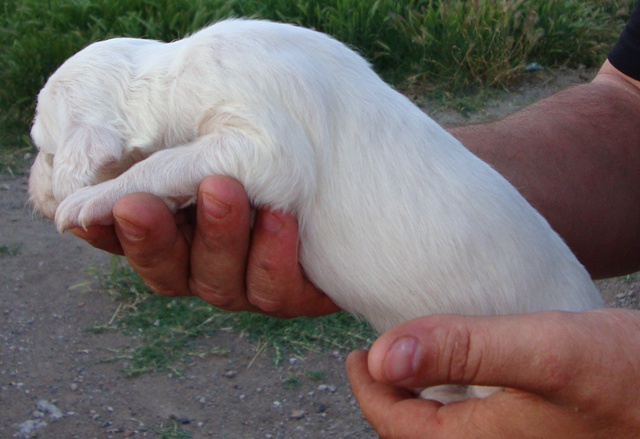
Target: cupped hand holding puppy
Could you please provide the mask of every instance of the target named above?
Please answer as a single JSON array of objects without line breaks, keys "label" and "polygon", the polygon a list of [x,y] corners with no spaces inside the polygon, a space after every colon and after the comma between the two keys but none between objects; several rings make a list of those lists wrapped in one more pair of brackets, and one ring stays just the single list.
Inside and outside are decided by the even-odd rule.
[{"label": "cupped hand holding puppy", "polygon": [[[640,312],[610,309],[581,313],[563,313],[553,312],[514,316],[486,317],[433,316],[421,318],[403,324],[382,335],[368,352],[356,351],[347,359],[347,368],[354,392],[364,414],[382,438],[472,439],[477,438],[637,438],[640,431],[640,385],[636,379],[640,373]],[[418,399],[408,389],[445,383],[502,386],[519,390],[507,390],[483,399],[473,399],[449,405]]]},{"label": "cupped hand holding puppy", "polygon": [[[432,316],[409,321],[383,334],[368,353],[358,350],[348,357],[347,367],[354,392],[366,417],[382,438],[608,438],[635,438],[640,430],[640,386],[635,378],[640,374],[640,311],[603,310],[584,313],[540,313],[528,315],[491,317]],[[248,202],[240,183],[224,177],[210,177],[200,187],[196,228],[183,212],[174,217],[161,200],[147,194],[130,195],[119,202],[115,209],[116,227],[91,227],[88,232],[78,228],[72,231],[98,247],[126,254],[130,262],[156,292],[169,295],[196,294],[209,302],[227,309],[248,309],[281,316],[317,315],[338,310],[330,300],[305,279],[297,261],[297,224],[291,215],[261,211],[250,236]],[[407,389],[440,383],[487,384],[511,388],[484,399],[474,399],[446,406],[417,398]]]},{"label": "cupped hand holding puppy", "polygon": [[[635,379],[640,373],[640,312],[604,310],[585,313],[543,313],[516,316],[484,317],[431,316],[408,322],[385,333],[374,345],[370,353],[358,351],[349,356],[347,367],[354,392],[367,419],[383,438],[568,438],[635,438],[640,430],[639,398],[640,386]],[[114,210],[115,226],[73,229],[74,233],[101,248],[126,255],[132,265],[155,292],[168,295],[194,294],[215,305],[232,310],[252,310],[283,317],[326,314],[338,309],[330,299],[305,279],[297,260],[298,242],[296,221],[293,216],[264,210],[259,212],[252,233],[249,228],[250,207],[243,188],[236,180],[223,177],[210,177],[201,184],[195,223],[185,211],[174,216],[160,199],[148,194],[133,194],[119,201]],[[487,384],[512,388],[484,399],[475,399],[445,406],[418,398],[405,389],[435,385],[440,383]]]},{"label": "cupped hand holding puppy", "polygon": [[236,181],[226,177],[214,176],[204,180],[200,187],[195,218],[189,218],[189,212],[181,211],[175,217],[160,199],[150,194],[135,194],[124,197],[114,207],[115,226],[90,226],[87,231],[77,227],[70,231],[97,247],[113,253],[126,255],[129,262],[153,291],[168,296],[195,295],[218,307],[232,311],[245,310],[255,311],[279,317],[313,316],[326,314],[340,310],[327,296],[306,279],[298,262],[298,240],[296,218],[289,214],[259,210],[250,234],[250,207],[244,188]]}]

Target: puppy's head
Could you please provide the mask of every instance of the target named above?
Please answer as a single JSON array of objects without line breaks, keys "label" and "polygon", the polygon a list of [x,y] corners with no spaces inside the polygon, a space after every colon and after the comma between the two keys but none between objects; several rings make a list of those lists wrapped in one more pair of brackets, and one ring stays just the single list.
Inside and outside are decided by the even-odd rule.
[{"label": "puppy's head", "polygon": [[118,74],[112,71],[114,67],[108,65],[108,60],[103,59],[97,63],[94,51],[85,49],[68,60],[51,76],[38,96],[36,114],[31,131],[31,137],[39,152],[32,167],[29,182],[29,197],[37,212],[48,218],[52,218],[59,203],[71,194],[86,186],[93,185],[119,175],[127,164],[122,163],[124,139],[121,130],[117,128],[119,115],[115,89],[112,78]]},{"label": "puppy's head", "polygon": [[118,174],[119,163],[122,153],[122,140],[114,130],[104,126],[92,125],[82,121],[66,118],[69,108],[69,102],[44,102],[39,100],[37,114],[31,132],[32,139],[39,151],[31,169],[29,184],[29,193],[30,199],[36,210],[44,216],[52,219],[59,203],[69,195],[84,187],[109,179]]}]

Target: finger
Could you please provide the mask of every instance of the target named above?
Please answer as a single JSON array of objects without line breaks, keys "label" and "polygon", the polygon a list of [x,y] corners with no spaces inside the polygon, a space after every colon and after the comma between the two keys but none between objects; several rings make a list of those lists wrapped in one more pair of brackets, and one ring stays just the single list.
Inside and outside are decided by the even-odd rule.
[{"label": "finger", "polygon": [[298,260],[298,226],[296,218],[291,214],[262,210],[258,212],[254,227],[247,271],[247,295],[250,302],[264,312],[281,317],[308,316],[319,316],[338,311],[339,307],[333,303],[329,297],[307,280]]},{"label": "finger", "polygon": [[211,176],[201,183],[198,196],[197,227],[193,239],[191,255],[191,274],[190,287],[192,292],[213,305],[229,310],[253,310],[246,297],[245,288],[246,261],[250,238],[250,205],[243,186],[234,179],[221,176]]},{"label": "finger", "polygon": [[[348,356],[346,366],[353,392],[367,421],[373,426],[382,438],[475,439],[497,438],[570,437],[584,437],[562,434],[574,425],[578,415],[564,408],[559,410],[559,417],[555,408],[537,396],[515,391],[500,392],[483,399],[472,399],[454,404],[444,405],[437,402],[417,398],[409,391],[376,381],[368,369],[369,360],[366,351],[354,351]],[[553,415],[553,422],[549,422]]]},{"label": "finger", "polygon": [[391,330],[378,339],[372,347],[369,357],[369,367],[375,379],[411,388],[447,384],[484,385],[515,388],[550,398],[555,398],[575,392],[576,386],[589,362],[593,361],[580,332],[572,330],[574,318],[580,318],[573,314],[556,312],[514,316],[484,317],[433,316],[413,320]]},{"label": "finger", "polygon": [[154,292],[164,295],[172,296],[189,294],[188,284],[189,270],[189,247],[185,238],[178,228],[172,213],[160,199],[150,194],[138,193],[124,197],[116,203],[113,210],[116,232],[130,265],[137,271],[145,282]]},{"label": "finger", "polygon": [[71,233],[87,242],[94,247],[116,255],[123,255],[124,253],[123,249],[120,243],[113,226],[103,226],[96,225],[90,226],[86,230],[81,227],[77,227],[68,229]]},{"label": "finger", "polygon": [[409,391],[376,381],[371,375],[368,368],[368,356],[366,351],[354,351],[347,356],[346,367],[348,376],[355,397],[358,401],[362,412],[365,417],[378,433],[381,438],[397,438],[422,437],[437,438],[441,423],[438,418],[439,410],[444,406],[434,401],[422,400],[414,397]]}]

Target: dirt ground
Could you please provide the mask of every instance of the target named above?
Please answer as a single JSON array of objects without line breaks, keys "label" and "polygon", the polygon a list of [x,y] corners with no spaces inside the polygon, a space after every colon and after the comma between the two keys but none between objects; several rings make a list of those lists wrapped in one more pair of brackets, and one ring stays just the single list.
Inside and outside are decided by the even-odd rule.
[{"label": "dirt ground", "polygon": [[[277,369],[267,354],[256,355],[258,347],[235,333],[222,331],[204,342],[229,350],[229,355],[196,358],[180,379],[159,373],[125,379],[118,363],[103,362],[113,356],[113,350],[136,343],[131,337],[115,333],[96,334],[85,331],[91,326],[109,321],[118,306],[109,297],[87,284],[95,281],[83,270],[93,265],[104,271],[108,268],[109,256],[68,235],[58,236],[51,223],[33,219],[26,201],[26,176],[0,176],[0,247],[12,251],[0,253],[0,437],[81,438],[163,437],[190,437],[176,433],[170,436],[166,432],[176,427],[196,438],[371,438],[377,436],[363,418],[351,393],[344,371],[345,352],[328,352],[291,358]],[[520,87],[498,98],[479,113],[466,117],[451,111],[435,111],[431,114],[446,126],[499,117],[571,84],[588,80],[593,73],[579,70],[534,74]],[[600,282],[601,291],[611,305],[637,308],[640,283],[622,279]],[[292,388],[285,383],[294,376],[302,384]],[[309,376],[323,376],[320,382]]]}]

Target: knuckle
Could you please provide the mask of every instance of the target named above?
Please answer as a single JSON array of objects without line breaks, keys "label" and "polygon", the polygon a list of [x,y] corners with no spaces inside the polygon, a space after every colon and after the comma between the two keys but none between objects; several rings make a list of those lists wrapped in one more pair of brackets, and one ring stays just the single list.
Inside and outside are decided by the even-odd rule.
[{"label": "knuckle", "polygon": [[[553,322],[548,328],[542,328],[539,335],[537,360],[531,365],[538,371],[539,376],[544,377],[547,388],[553,393],[561,393],[571,386],[580,368],[575,366],[584,364],[583,352],[575,347],[580,345],[570,327],[564,326],[564,322],[557,317],[560,315],[555,315],[549,320]],[[588,386],[583,386],[580,390],[588,392]],[[553,328],[564,328],[560,331]],[[551,339],[554,343],[548,343]]]},{"label": "knuckle", "polygon": [[217,252],[223,249],[225,249],[228,244],[229,240],[229,235],[222,233],[218,230],[211,227],[205,228],[197,228],[197,238],[205,248],[212,252]]},{"label": "knuckle", "polygon": [[226,252],[230,249],[234,249],[245,243],[250,232],[240,227],[234,222],[230,221],[222,221],[224,222],[207,223],[196,227],[196,234],[195,239],[199,240],[202,245],[211,252]]},{"label": "knuckle", "polygon": [[258,255],[254,252],[252,253],[250,268],[252,276],[257,278],[261,281],[271,286],[274,280],[279,276],[281,267],[281,262],[278,258],[273,256],[268,253]]},{"label": "knuckle", "polygon": [[256,293],[250,291],[247,295],[250,304],[258,308],[262,311],[269,314],[278,313],[282,312],[284,310],[285,304],[283,301],[273,299],[268,297],[263,293]]},{"label": "knuckle", "polygon": [[259,260],[254,260],[250,267],[247,278],[247,297],[250,303],[266,313],[279,313],[284,311],[288,304],[295,303],[299,294],[297,289],[286,279],[282,278],[277,262],[268,258],[264,258]]},{"label": "knuckle", "polygon": [[250,297],[253,296],[257,299],[265,296],[265,291],[270,292],[274,291],[276,286],[283,283],[278,281],[278,274],[276,266],[273,261],[267,258],[257,258],[253,254],[247,269],[247,289]]},{"label": "knuckle", "polygon": [[469,327],[462,323],[451,326],[446,330],[444,348],[442,358],[444,362],[443,366],[447,372],[446,376],[451,383],[465,383],[472,382],[476,376],[480,367],[481,361],[481,353],[477,351],[472,343],[472,336]]},{"label": "knuckle", "polygon": [[165,247],[161,247],[152,242],[148,242],[144,240],[136,243],[123,243],[123,249],[126,256],[132,266],[136,267],[136,269],[151,270],[163,264],[167,260],[168,255]]},{"label": "knuckle", "polygon": [[190,279],[190,293],[204,300],[208,303],[219,308],[227,310],[241,310],[237,305],[240,295],[227,290],[220,285],[209,282],[206,284],[197,279]]},{"label": "knuckle", "polygon": [[152,270],[159,266],[164,260],[164,258],[161,258],[160,254],[155,254],[143,252],[132,253],[132,252],[125,250],[125,253],[131,265],[135,267],[137,271],[143,270],[148,271]]}]

